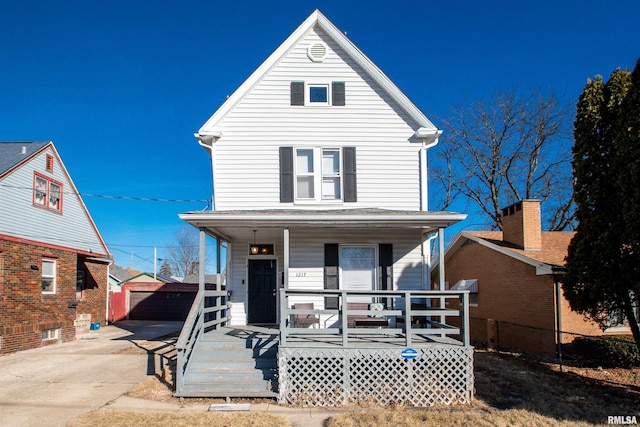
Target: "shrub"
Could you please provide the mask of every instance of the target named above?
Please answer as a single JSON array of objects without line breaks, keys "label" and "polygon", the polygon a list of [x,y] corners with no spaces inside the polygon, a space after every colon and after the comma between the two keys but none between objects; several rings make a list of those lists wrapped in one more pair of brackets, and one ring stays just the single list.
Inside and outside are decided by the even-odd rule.
[{"label": "shrub", "polygon": [[625,335],[619,336],[597,337],[578,337],[574,339],[573,346],[576,354],[586,362],[595,366],[600,366],[609,368],[618,367],[626,368],[636,366],[640,366],[640,354],[632,337]]}]

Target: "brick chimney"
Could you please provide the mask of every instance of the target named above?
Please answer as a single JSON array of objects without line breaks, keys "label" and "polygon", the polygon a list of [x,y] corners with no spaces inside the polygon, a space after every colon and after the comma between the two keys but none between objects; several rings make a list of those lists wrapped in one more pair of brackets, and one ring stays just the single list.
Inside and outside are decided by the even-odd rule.
[{"label": "brick chimney", "polygon": [[541,250],[541,213],[539,200],[523,200],[506,207],[502,211],[503,240],[513,244],[525,250],[537,251]]}]

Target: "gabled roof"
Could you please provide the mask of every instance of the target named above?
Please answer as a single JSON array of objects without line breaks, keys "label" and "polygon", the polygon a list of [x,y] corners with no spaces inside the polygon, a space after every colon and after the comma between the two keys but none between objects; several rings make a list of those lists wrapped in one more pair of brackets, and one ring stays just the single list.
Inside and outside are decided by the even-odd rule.
[{"label": "gabled roof", "polygon": [[219,136],[219,130],[215,127],[225,116],[300,40],[316,27],[322,30],[357,64],[422,128],[418,130],[419,137],[435,140],[437,128],[381,70],[361,51],[356,47],[354,43],[318,10],[316,9],[244,82],[222,105],[207,121],[196,136],[204,138],[208,136]]},{"label": "gabled roof", "polygon": [[30,158],[52,142],[0,142],[0,178],[7,172],[13,169]]},{"label": "gabled roof", "polygon": [[576,232],[541,232],[542,241],[541,250],[525,250],[503,240],[503,233],[494,231],[469,231],[458,234],[445,253],[445,262],[461,247],[468,241],[472,241],[503,254],[535,267],[537,274],[553,274],[564,270],[565,260],[567,254],[568,246]]},{"label": "gabled roof", "polygon": [[[52,141],[47,142],[0,142],[0,179],[5,178],[19,168],[24,166],[38,155],[45,150],[51,150],[53,156],[59,165],[64,176],[69,186],[65,192],[73,195],[77,200],[81,209],[85,214],[90,226],[94,232],[103,252],[95,254],[110,258],[110,253],[104,240],[98,229],[73,181],[56,149]],[[105,261],[105,258],[100,261]]]},{"label": "gabled roof", "polygon": [[114,264],[110,266],[109,274],[112,276],[119,282],[123,282],[132,277],[133,277],[133,274],[129,273],[129,271],[117,265]]},{"label": "gabled roof", "polygon": [[[176,284],[181,282],[172,278],[156,272],[156,282],[171,283]],[[139,274],[128,278],[117,284],[119,285],[126,282],[130,282],[138,278],[145,276],[153,279],[154,274],[152,273],[143,272]]]}]

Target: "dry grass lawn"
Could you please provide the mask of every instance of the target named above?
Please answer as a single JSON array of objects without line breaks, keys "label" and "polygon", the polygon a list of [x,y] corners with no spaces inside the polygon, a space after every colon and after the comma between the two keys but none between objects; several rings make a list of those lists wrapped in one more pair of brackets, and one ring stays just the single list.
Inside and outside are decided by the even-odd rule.
[{"label": "dry grass lawn", "polygon": [[[625,370],[592,370],[569,368],[563,373],[558,372],[557,366],[515,355],[476,351],[475,356],[475,400],[471,405],[442,408],[417,409],[400,406],[389,408],[355,408],[346,414],[332,417],[325,421],[324,426],[331,427],[362,426],[392,427],[452,426],[583,426],[607,424],[607,416],[614,415],[636,416],[640,422],[640,384],[633,383],[640,374],[640,368]],[[105,408],[88,414],[70,423],[70,427],[123,425],[130,426],[291,426],[289,420],[266,413],[213,413],[191,412],[161,413],[136,413],[111,410]],[[185,407],[198,403],[221,403],[222,399],[179,399],[172,396],[172,373],[168,370],[139,384],[127,394],[132,397],[175,403]],[[234,403],[254,401],[233,399]]]},{"label": "dry grass lawn", "polygon": [[269,414],[257,413],[235,413],[167,412],[135,412],[101,409],[92,412],[73,421],[66,426],[71,427],[111,427],[116,426],[139,427],[165,426],[178,427],[224,427],[228,426],[239,427],[255,427],[292,426],[287,419]]}]

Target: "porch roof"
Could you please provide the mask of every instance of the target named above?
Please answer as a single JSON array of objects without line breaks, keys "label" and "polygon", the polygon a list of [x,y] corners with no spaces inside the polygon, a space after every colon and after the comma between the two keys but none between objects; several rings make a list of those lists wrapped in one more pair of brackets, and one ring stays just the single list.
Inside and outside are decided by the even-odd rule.
[{"label": "porch roof", "polygon": [[325,210],[291,209],[236,210],[220,211],[202,211],[188,212],[178,215],[181,219],[198,228],[205,228],[217,234],[233,236],[232,228],[374,228],[406,228],[421,229],[428,232],[447,227],[466,218],[466,214],[443,212],[410,211],[402,210],[390,210],[375,208],[362,208],[358,209],[329,209]]}]

